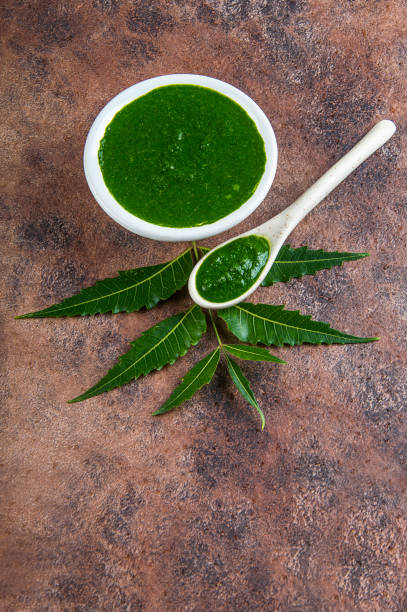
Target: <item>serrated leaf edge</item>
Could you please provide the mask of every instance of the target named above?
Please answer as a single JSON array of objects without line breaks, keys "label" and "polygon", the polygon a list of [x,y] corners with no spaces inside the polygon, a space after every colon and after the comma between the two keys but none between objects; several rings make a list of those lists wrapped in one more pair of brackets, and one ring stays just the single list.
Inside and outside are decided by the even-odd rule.
[{"label": "serrated leaf edge", "polygon": [[239,378],[238,372],[234,369],[237,368],[241,373],[249,388],[250,394],[251,392],[252,398],[248,393],[249,399],[248,399],[242,394],[240,390],[237,386],[235,381],[234,381],[232,375],[231,377],[237,388],[244,398],[247,401],[257,410],[260,416],[261,420],[261,428],[263,431],[265,424],[265,419],[264,414],[259,405],[250,386],[248,379],[244,375],[240,368],[229,356],[224,353],[227,363],[228,367],[234,372],[237,378]]},{"label": "serrated leaf edge", "polygon": [[[354,261],[366,257],[370,255],[369,253],[355,253],[350,255],[347,257],[342,257],[322,258],[306,260],[307,259],[301,260],[275,260],[274,263],[286,265],[291,264],[312,263],[316,263],[328,261],[330,262],[338,260],[342,262],[347,261]],[[323,251],[323,249],[317,250],[314,252]],[[353,258],[357,257],[357,259]]]},{"label": "serrated leaf edge", "polygon": [[[261,284],[262,287],[269,287],[279,282],[289,282],[295,279],[300,279],[307,275],[314,276],[324,269],[330,269],[335,266],[341,267],[344,263],[350,261],[355,261],[370,256],[370,253],[366,252],[363,253],[347,253],[346,257],[319,258],[298,260],[280,260],[276,259],[273,264],[285,265],[298,264],[309,264],[323,262],[328,262],[332,264],[328,267],[313,271],[310,272],[304,271],[294,273],[293,275],[286,279],[282,278],[279,280],[274,280],[269,283],[266,283],[267,275]],[[322,249],[311,249],[307,246],[303,247],[293,247],[289,244],[282,246],[280,252],[283,248],[287,247],[292,250],[297,250],[305,248],[304,252],[309,251],[316,253],[330,253]],[[337,251],[331,252],[341,254]]]},{"label": "serrated leaf edge", "polygon": [[[100,296],[75,304],[74,307],[80,307],[86,304],[99,301],[101,299],[107,299],[113,295],[117,295],[125,291],[130,291],[142,284],[147,283],[151,283],[151,280],[156,276],[164,272],[169,267],[174,264],[191,250],[191,248],[189,248],[176,257],[165,264],[152,275],[134,284],[106,295]],[[15,319],[36,318],[34,315],[42,310],[22,315],[16,316]],[[52,310],[53,314],[72,308],[72,305],[68,305],[63,307]],[[127,271],[119,271],[119,275],[123,275],[128,274],[134,270],[129,270]],[[160,266],[163,264],[156,264],[150,267]],[[102,279],[100,282],[104,280],[112,280],[110,279]],[[84,289],[90,289],[90,287]]]},{"label": "serrated leaf edge", "polygon": [[[242,347],[242,346],[247,349],[254,348],[259,348],[261,347],[256,347],[251,345],[239,344],[234,345],[222,343],[223,348],[230,354],[239,359],[240,357],[234,353],[230,349],[230,347],[234,348],[235,347]],[[274,359],[269,361],[267,360],[256,359],[252,359],[252,361],[263,361],[266,363],[277,363],[286,364],[287,362],[278,358],[270,353],[265,349],[264,349],[268,355],[269,355]],[[256,355],[256,353],[252,354]],[[244,360],[244,358],[240,359]],[[246,360],[250,361],[250,359]],[[250,352],[249,350],[248,353]]]},{"label": "serrated leaf edge", "polygon": [[[324,331],[307,329],[268,319],[260,315],[254,313],[249,310],[246,310],[239,305],[231,307],[242,311],[250,315],[266,322],[301,331],[305,331],[308,333],[323,334],[332,338],[345,337],[349,337],[361,339],[365,342],[372,342],[380,339],[377,337],[369,337],[363,338],[340,332],[337,334],[330,334]],[[317,321],[313,320],[311,315],[303,315],[299,310],[285,311],[287,312],[294,313],[305,318],[310,321],[322,323],[328,326],[328,328],[332,329],[329,323]],[[285,309],[284,305],[276,306],[282,310]],[[323,340],[318,344],[324,344]],[[299,345],[303,344],[302,341]],[[261,305],[260,303],[255,305]],[[291,344],[290,342],[285,344]]]},{"label": "serrated leaf edge", "polygon": [[[136,361],[132,362],[130,366],[124,370],[123,370],[113,378],[109,379],[105,384],[98,388],[98,395],[104,392],[99,390],[104,388],[102,387],[110,386],[111,382],[122,376],[136,364],[143,359],[154,350],[172,334],[183,322],[188,315],[195,309],[199,308],[196,304],[190,308],[171,330],[156,344],[155,344],[145,353],[141,356]],[[166,365],[172,365],[176,360],[178,358],[186,354],[187,350],[183,353],[182,353],[175,359],[166,364],[164,364],[160,367],[155,369],[155,371],[159,371]],[[76,398],[70,400],[66,403],[74,403],[82,400],[78,399],[87,394],[87,391]],[[197,342],[191,344],[193,345],[198,343],[200,338],[199,338]],[[186,330],[189,336],[190,336],[189,332]]]},{"label": "serrated leaf edge", "polygon": [[[180,393],[185,393],[191,386],[201,375],[209,365],[214,357],[217,356],[219,363],[220,353],[220,349],[218,346],[212,353],[211,358],[207,362],[204,367],[199,372],[196,377],[192,380],[188,386],[183,389]],[[176,402],[176,397],[172,398],[171,395],[166,402],[162,405],[160,409],[159,409],[153,413],[152,412],[152,416],[157,416],[165,413],[171,410],[170,408],[164,412],[161,412],[161,409],[168,403],[172,400],[171,403]],[[177,386],[179,388],[184,380],[188,373],[188,371],[183,378],[182,376],[181,383]],[[196,390],[198,390],[203,387],[200,387]],[[204,383],[204,385],[210,383]],[[177,387],[174,391],[174,393],[177,389]],[[209,352],[208,356],[211,354]]]}]

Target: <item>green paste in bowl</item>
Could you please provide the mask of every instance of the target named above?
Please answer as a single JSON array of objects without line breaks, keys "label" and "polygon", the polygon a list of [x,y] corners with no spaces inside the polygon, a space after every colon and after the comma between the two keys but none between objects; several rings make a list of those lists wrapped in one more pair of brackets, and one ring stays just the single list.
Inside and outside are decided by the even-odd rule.
[{"label": "green paste in bowl", "polygon": [[230,98],[211,89],[195,85],[168,85],[153,90],[122,108],[107,127],[98,152],[99,163],[105,184],[118,203],[130,213],[148,222],[161,226],[177,228],[194,227],[213,223],[235,211],[252,196],[264,172],[266,161],[264,142],[254,122],[243,108]]}]

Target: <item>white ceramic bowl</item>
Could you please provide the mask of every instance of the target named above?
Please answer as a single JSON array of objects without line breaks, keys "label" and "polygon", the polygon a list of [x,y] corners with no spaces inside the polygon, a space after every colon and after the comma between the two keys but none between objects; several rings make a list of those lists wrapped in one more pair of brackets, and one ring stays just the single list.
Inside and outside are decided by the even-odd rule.
[{"label": "white ceramic bowl", "polygon": [[[90,190],[98,203],[108,215],[125,228],[144,237],[164,241],[185,241],[198,240],[221,233],[240,223],[256,209],[264,199],[270,188],[275,175],[277,163],[277,144],[273,129],[267,117],[255,102],[242,91],[227,83],[210,77],[191,74],[170,74],[149,79],[136,84],[126,89],[114,97],[102,110],[96,118],[88,134],[84,150],[84,171]],[[239,104],[253,120],[264,141],[266,154],[266,164],[264,173],[253,195],[236,210],[216,222],[197,227],[175,228],[159,226],[142,220],[124,209],[116,200],[106,187],[98,161],[98,153],[100,141],[103,137],[107,126],[119,110],[134,100],[156,88],[171,84],[195,84],[215,90],[227,96]]]}]

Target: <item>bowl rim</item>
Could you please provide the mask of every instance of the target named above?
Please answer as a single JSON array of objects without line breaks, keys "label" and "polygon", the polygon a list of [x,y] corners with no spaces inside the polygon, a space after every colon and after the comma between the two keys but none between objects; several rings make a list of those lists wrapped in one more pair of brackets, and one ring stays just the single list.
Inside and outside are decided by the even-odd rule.
[{"label": "bowl rim", "polygon": [[[195,74],[168,74],[141,81],[120,92],[105,105],[95,119],[88,133],[85,144],[83,158],[85,176],[92,195],[104,211],[114,220],[129,231],[151,239],[163,241],[178,242],[198,240],[219,234],[233,227],[245,219],[259,206],[266,196],[272,184],[277,168],[278,149],[274,131],[268,118],[260,108],[247,94],[230,84],[212,77]],[[194,227],[176,228],[156,225],[141,219],[123,208],[108,190],[104,182],[98,159],[98,152],[100,141],[103,137],[107,126],[119,110],[131,102],[158,87],[173,84],[190,84],[203,86],[217,91],[227,96],[239,104],[251,117],[264,141],[266,156],[265,170],[253,195],[236,210],[224,217],[212,223]]]}]

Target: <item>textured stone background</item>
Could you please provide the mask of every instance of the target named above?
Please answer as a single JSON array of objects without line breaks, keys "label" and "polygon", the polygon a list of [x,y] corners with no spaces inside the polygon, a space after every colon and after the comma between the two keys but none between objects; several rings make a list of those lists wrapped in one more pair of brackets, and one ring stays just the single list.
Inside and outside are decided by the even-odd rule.
[{"label": "textured stone background", "polygon": [[[149,0],[38,1],[6,0],[1,11],[4,35],[1,110],[2,222],[1,226],[3,318],[1,404],[3,436],[2,457],[1,611],[275,611],[407,611],[407,546],[406,225],[406,42],[407,5],[405,0],[201,0]],[[69,405],[65,402],[98,380],[141,331],[189,303],[185,292],[150,312],[69,320],[13,321],[13,315],[44,307],[122,268],[157,263],[179,252],[185,245],[157,243],[127,233],[104,214],[88,192],[82,169],[82,151],[87,131],[100,108],[120,90],[145,78],[171,72],[202,73],[228,81],[250,94],[271,118],[281,150],[276,178],[267,200],[238,231],[261,222],[289,204],[381,117],[393,118],[399,127],[395,137],[341,186],[295,230],[290,243],[330,249],[369,251],[371,258],[256,293],[256,299],[296,307],[347,332],[382,337],[375,345],[285,348],[274,351],[289,362],[286,366],[243,364],[268,420],[262,434],[256,416],[236,393],[221,366],[213,382],[184,407],[158,420],[150,417],[188,368],[214,345],[213,333],[172,367],[85,403]]]}]

